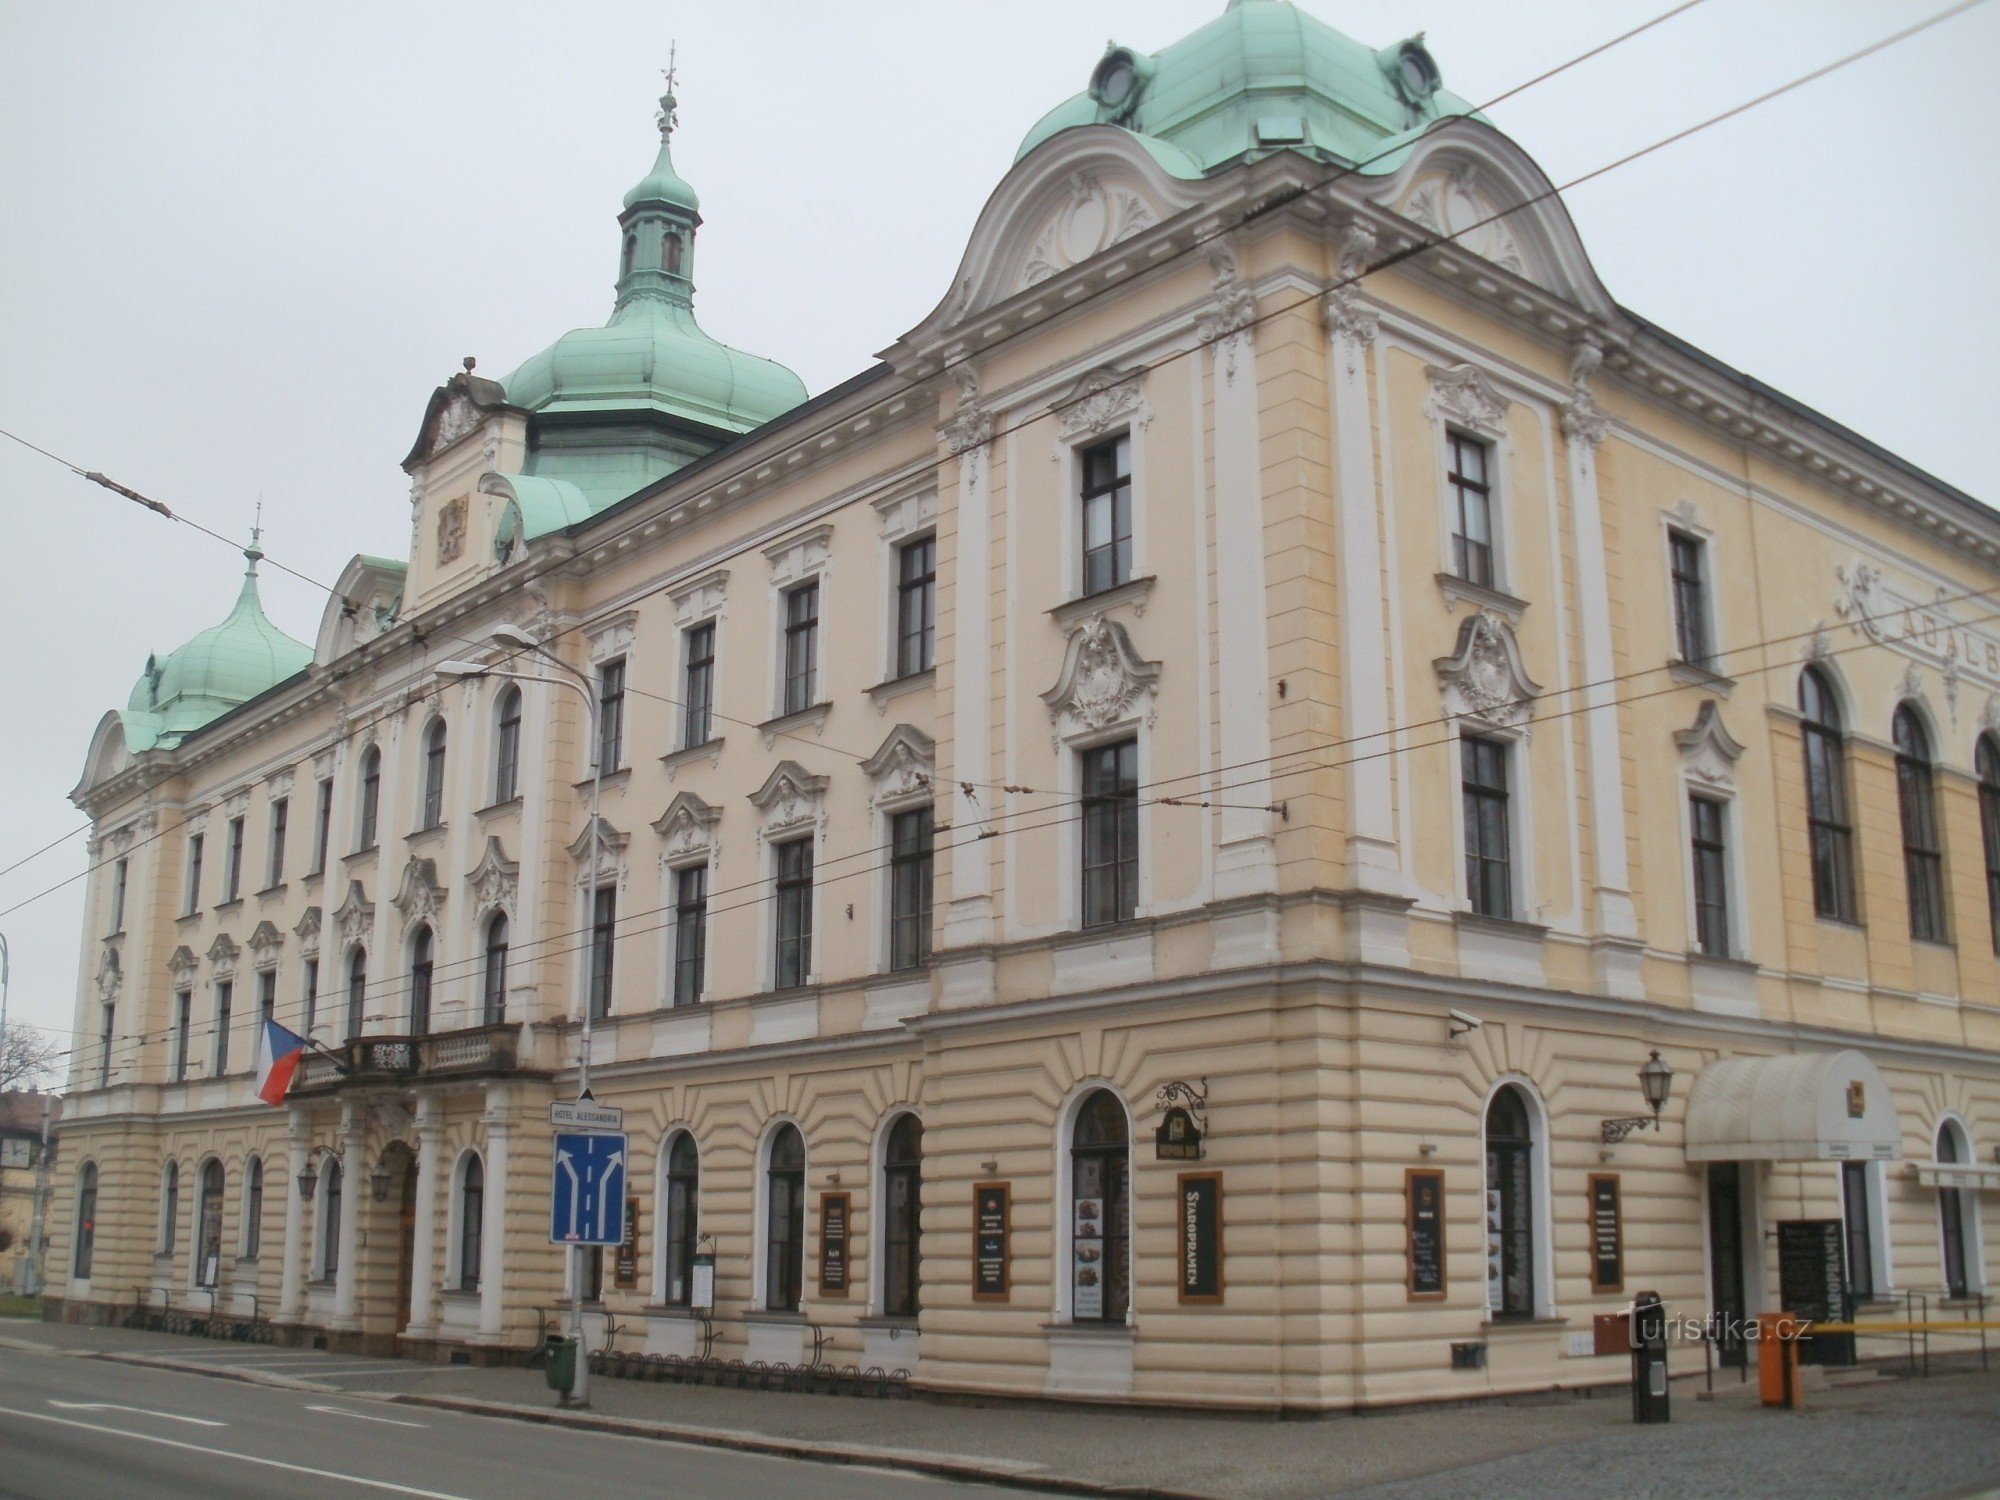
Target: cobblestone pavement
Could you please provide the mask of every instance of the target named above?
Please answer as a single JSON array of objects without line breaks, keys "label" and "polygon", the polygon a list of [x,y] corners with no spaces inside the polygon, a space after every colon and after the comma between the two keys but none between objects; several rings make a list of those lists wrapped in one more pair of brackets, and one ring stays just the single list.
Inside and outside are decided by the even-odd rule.
[{"label": "cobblestone pavement", "polygon": [[[1907,1379],[1864,1379],[1832,1390],[1812,1375],[1804,1412],[1763,1412],[1751,1387],[1725,1383],[1714,1401],[1695,1400],[1697,1381],[1675,1381],[1672,1425],[1636,1427],[1625,1391],[1289,1421],[969,1400],[889,1400],[731,1390],[597,1378],[592,1385],[593,1417],[647,1424],[648,1431],[734,1446],[805,1447],[862,1462],[975,1469],[1001,1482],[1058,1484],[1218,1500],[1314,1500],[1335,1494],[1365,1500],[1476,1496],[1481,1500],[1637,1500],[1641,1497],[1953,1497],[2000,1491],[2000,1371]],[[471,1403],[493,1414],[547,1416],[553,1399],[535,1370],[425,1365],[220,1345],[197,1339],[0,1320],[0,1341],[174,1364],[214,1375],[315,1383],[390,1399]]]}]

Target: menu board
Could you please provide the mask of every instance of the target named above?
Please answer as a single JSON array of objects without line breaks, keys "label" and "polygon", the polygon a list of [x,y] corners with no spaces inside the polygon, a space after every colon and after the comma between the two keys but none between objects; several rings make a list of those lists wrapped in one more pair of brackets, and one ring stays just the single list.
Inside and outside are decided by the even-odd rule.
[{"label": "menu board", "polygon": [[977,1302],[1007,1302],[1011,1284],[1008,1274],[1008,1201],[1011,1186],[1005,1182],[978,1182],[972,1189],[972,1301]]},{"label": "menu board", "polygon": [[1178,1178],[1179,1218],[1179,1301],[1184,1304],[1219,1304],[1223,1301],[1222,1176],[1220,1172],[1181,1173]]},{"label": "menu board", "polygon": [[[1781,1309],[1815,1323],[1846,1320],[1848,1292],[1844,1232],[1840,1219],[1779,1222],[1778,1230]],[[1850,1335],[1810,1335],[1801,1346],[1800,1362],[1833,1365],[1854,1363],[1854,1337]]]},{"label": "menu board", "polygon": [[1613,1293],[1623,1291],[1622,1236],[1622,1213],[1619,1176],[1615,1174],[1596,1174],[1588,1178],[1590,1215],[1591,1281],[1593,1293]]},{"label": "menu board", "polygon": [[635,1196],[627,1196],[623,1237],[616,1249],[614,1260],[614,1286],[619,1289],[635,1289],[638,1285],[638,1263],[640,1199]]},{"label": "menu board", "polygon": [[1079,1197],[1073,1203],[1072,1255],[1073,1265],[1073,1291],[1072,1314],[1077,1321],[1102,1319],[1104,1304],[1103,1232],[1105,1204],[1103,1198]]},{"label": "menu board", "polygon": [[974,1301],[1007,1301],[1010,1293],[1009,1240],[1010,1222],[1010,1184],[1006,1182],[988,1182],[975,1185],[974,1244]]},{"label": "menu board", "polygon": [[1410,1300],[1443,1298],[1446,1292],[1444,1193],[1444,1172],[1437,1169],[1406,1169],[1406,1287]]},{"label": "menu board", "polygon": [[831,1192],[820,1195],[819,1288],[821,1296],[847,1296],[849,1291],[850,1258],[851,1195],[845,1192]]}]

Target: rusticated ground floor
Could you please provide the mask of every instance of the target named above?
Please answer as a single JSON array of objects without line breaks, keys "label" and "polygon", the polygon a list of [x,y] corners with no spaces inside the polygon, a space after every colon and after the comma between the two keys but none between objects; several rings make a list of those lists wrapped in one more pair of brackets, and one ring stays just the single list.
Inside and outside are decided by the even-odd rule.
[{"label": "rusticated ground floor", "polygon": [[[823,1333],[829,1360],[909,1370],[920,1388],[1307,1411],[1625,1380],[1625,1361],[1596,1355],[1592,1320],[1651,1290],[1687,1320],[1777,1309],[1816,1242],[1869,1303],[1913,1291],[1956,1302],[1989,1286],[1999,1222],[2000,1060],[1969,1051],[1770,1031],[1607,1002],[1591,1009],[1466,1000],[1479,1025],[1453,1021],[1446,996],[1301,981],[1213,996],[1086,1005],[1067,1000],[925,1015],[889,1033],[668,1059],[625,1058],[595,1071],[597,1100],[622,1106],[629,1143],[628,1244],[585,1258],[582,1294],[594,1344],[798,1363]],[[340,1085],[284,1106],[178,1110],[161,1089],[118,1095],[66,1127],[52,1227],[50,1290],[68,1319],[117,1317],[143,1297],[273,1320],[288,1337],[436,1357],[523,1354],[576,1291],[549,1234],[553,1100],[574,1093],[574,1079],[499,1075],[449,1083]],[[1637,1075],[1655,1048],[1673,1077],[1656,1127]],[[699,1307],[697,1263],[713,1258],[713,1307]]]}]

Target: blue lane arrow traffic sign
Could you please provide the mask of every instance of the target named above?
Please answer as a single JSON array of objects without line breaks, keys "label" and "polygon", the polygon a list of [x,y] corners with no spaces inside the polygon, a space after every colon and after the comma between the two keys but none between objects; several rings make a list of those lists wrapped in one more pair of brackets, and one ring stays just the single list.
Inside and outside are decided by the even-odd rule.
[{"label": "blue lane arrow traffic sign", "polygon": [[627,1139],[623,1134],[557,1134],[554,1138],[554,1168],[552,1186],[550,1241],[557,1244],[614,1246],[623,1242]]}]

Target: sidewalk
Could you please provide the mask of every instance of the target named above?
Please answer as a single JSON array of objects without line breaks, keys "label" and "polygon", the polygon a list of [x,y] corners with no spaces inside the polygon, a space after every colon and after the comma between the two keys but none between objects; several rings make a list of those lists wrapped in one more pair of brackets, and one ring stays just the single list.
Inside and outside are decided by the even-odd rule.
[{"label": "sidewalk", "polygon": [[876,1464],[1036,1488],[1225,1500],[1297,1500],[1382,1486],[1381,1500],[1471,1491],[1487,1496],[1775,1495],[1932,1495],[2000,1479],[2000,1375],[1940,1375],[1928,1381],[1866,1380],[1811,1391],[1804,1413],[1765,1413],[1747,1388],[1718,1386],[1718,1400],[1696,1401],[1698,1381],[1676,1380],[1671,1426],[1636,1428],[1625,1392],[1290,1421],[1114,1409],[771,1393],[594,1378],[589,1413],[559,1413],[539,1371],[360,1360],[121,1330],[0,1320],[0,1344],[127,1360],[302,1389],[320,1389],[765,1452]]}]

